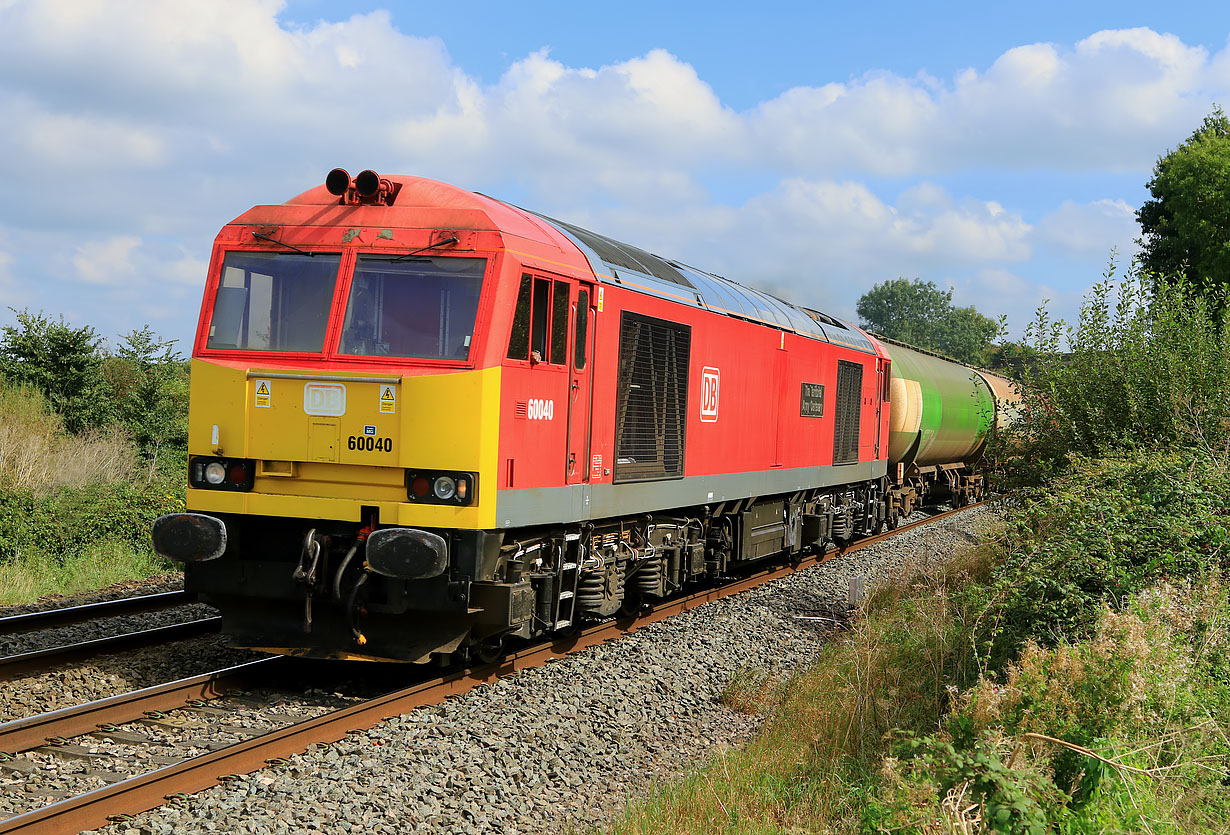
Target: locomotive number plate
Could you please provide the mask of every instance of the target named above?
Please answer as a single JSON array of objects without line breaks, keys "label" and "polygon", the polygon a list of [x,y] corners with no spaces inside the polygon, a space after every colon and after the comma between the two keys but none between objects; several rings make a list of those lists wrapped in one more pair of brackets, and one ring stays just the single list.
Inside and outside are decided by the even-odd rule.
[{"label": "locomotive number plate", "polygon": [[369,435],[359,436],[352,435],[347,438],[347,449],[353,451],[368,451],[393,452],[393,441],[391,438],[375,437]]}]

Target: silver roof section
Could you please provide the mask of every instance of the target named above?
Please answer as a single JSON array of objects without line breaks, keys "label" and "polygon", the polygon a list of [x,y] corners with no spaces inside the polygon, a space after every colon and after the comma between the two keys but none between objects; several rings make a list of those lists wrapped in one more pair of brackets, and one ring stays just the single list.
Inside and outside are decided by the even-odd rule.
[{"label": "silver roof section", "polygon": [[577,246],[600,279],[683,304],[756,322],[811,338],[868,353],[876,352],[870,340],[852,325],[820,312],[790,304],[767,293],[681,263],[660,257],[646,251],[538,213],[522,209],[550,224]]}]

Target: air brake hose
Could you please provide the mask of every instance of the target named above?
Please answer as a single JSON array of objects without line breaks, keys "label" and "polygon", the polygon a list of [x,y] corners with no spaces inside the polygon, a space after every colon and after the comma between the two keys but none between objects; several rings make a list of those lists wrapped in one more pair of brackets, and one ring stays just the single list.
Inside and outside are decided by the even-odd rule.
[{"label": "air brake hose", "polygon": [[349,596],[346,608],[348,618],[354,639],[360,645],[364,645],[367,641],[366,636],[362,634],[358,624],[358,610],[357,601],[359,592],[370,577],[370,571],[365,570],[355,584]]},{"label": "air brake hose", "polygon": [[334,599],[340,601],[342,596],[341,589],[343,576],[359,547],[366,539],[373,529],[369,526],[359,530],[355,541],[350,548],[341,562],[335,575],[333,588],[334,594]]}]

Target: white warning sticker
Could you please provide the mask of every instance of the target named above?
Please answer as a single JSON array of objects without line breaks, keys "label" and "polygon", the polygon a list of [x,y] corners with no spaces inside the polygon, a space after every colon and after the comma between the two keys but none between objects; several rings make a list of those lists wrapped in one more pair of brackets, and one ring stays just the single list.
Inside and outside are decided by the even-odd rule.
[{"label": "white warning sticker", "polygon": [[271,404],[271,381],[266,379],[254,379],[255,402],[255,406],[259,408],[270,408]]},{"label": "white warning sticker", "polygon": [[381,413],[393,414],[396,410],[396,391],[392,385],[384,384],[380,386],[379,411]]}]

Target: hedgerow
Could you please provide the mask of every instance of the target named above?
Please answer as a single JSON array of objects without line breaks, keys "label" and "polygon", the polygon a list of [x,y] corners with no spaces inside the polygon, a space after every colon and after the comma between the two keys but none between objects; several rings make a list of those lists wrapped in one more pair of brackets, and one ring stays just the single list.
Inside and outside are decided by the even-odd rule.
[{"label": "hedgerow", "polygon": [[19,311],[16,325],[0,328],[0,582],[0,603],[22,602],[42,594],[77,591],[170,568],[153,555],[149,540],[150,523],[159,515],[183,508],[187,418],[187,369],[180,356],[146,327],[126,335],[115,350],[108,349],[91,327],[75,328],[42,315]]}]

